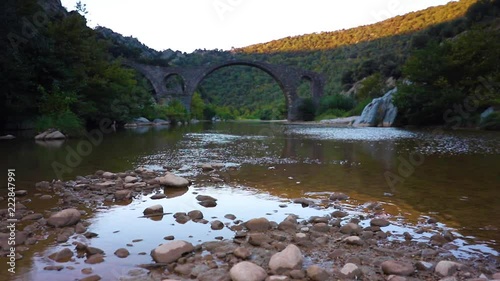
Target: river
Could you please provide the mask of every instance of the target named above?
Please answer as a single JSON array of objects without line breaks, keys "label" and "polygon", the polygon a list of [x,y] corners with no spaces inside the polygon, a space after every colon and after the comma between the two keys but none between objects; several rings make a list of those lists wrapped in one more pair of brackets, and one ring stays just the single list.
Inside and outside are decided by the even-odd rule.
[{"label": "river", "polygon": [[[480,252],[497,254],[500,249],[500,134],[496,132],[412,130],[392,128],[338,128],[260,122],[223,122],[219,123],[202,123],[186,126],[129,129],[107,134],[90,142],[79,139],[72,139],[62,142],[36,142],[29,137],[0,142],[0,150],[3,159],[0,163],[1,170],[16,169],[17,189],[33,190],[36,182],[53,179],[61,175],[66,181],[80,175],[92,174],[97,170],[117,172],[143,167],[154,169],[175,166],[179,174],[188,177],[197,176],[192,168],[203,163],[223,163],[227,169],[221,175],[227,184],[195,183],[187,192],[171,193],[165,204],[168,212],[189,211],[201,207],[193,203],[193,192],[203,192],[219,199],[219,207],[206,211],[204,216],[222,218],[230,212],[240,219],[266,216],[277,221],[288,213],[295,213],[305,217],[326,212],[320,208],[305,208],[291,203],[288,208],[279,208],[280,204],[294,198],[307,197],[317,201],[319,205],[326,194],[336,191],[346,193],[351,197],[349,204],[353,206],[373,201],[383,202],[386,211],[395,218],[404,217],[400,225],[417,225],[433,216],[445,227],[453,229],[460,237],[461,254]],[[151,200],[145,195],[126,206],[105,206],[96,212],[89,211],[92,232],[109,233],[96,240],[95,246],[112,251],[124,245],[114,245],[113,231],[123,240],[143,239],[140,250],[147,253],[168,234],[194,242],[210,240],[217,236],[231,238],[231,231],[210,232],[198,225],[175,226],[172,219],[163,219],[161,223],[145,219],[133,225],[127,225],[128,218],[137,216]],[[53,242],[47,241],[28,250],[19,262],[19,280],[48,280],[55,277],[41,270],[47,263],[46,255],[58,247]],[[23,203],[34,209],[48,210],[55,201],[40,201],[30,193]],[[148,263],[150,256],[137,255],[121,265],[125,271],[135,263]],[[6,197],[6,175],[3,175],[0,195]],[[113,257],[101,267],[113,264]],[[404,230],[396,227],[395,232]]]}]

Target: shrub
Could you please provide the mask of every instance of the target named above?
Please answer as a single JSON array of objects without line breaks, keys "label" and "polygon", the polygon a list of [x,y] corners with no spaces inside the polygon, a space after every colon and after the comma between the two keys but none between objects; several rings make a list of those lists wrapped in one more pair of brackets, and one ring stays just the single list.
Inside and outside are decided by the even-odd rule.
[{"label": "shrub", "polygon": [[500,130],[500,112],[495,112],[484,118],[480,124],[480,128],[486,130]]},{"label": "shrub", "polygon": [[50,115],[42,115],[37,119],[35,124],[37,131],[41,132],[51,128],[57,129],[68,135],[77,136],[81,136],[84,132],[84,128],[82,120],[75,114],[71,111],[67,111],[57,115],[56,114]]},{"label": "shrub", "polygon": [[320,105],[318,111],[319,114],[322,114],[332,109],[337,109],[345,111],[348,111],[355,107],[355,101],[353,98],[338,94],[333,94],[335,95],[324,96],[320,101]]}]

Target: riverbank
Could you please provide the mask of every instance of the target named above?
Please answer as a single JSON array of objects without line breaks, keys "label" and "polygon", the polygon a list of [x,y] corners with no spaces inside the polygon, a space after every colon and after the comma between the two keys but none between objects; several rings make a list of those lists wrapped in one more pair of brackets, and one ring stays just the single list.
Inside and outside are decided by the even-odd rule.
[{"label": "riverbank", "polygon": [[[98,171],[92,175],[78,177],[69,181],[40,182],[36,184],[36,198],[53,201],[50,211],[38,212],[28,209],[29,202],[16,204],[16,218],[20,220],[24,230],[16,232],[17,258],[21,260],[24,252],[43,257],[37,260],[39,272],[34,276],[43,276],[44,280],[68,280],[69,276],[81,280],[232,280],[348,280],[352,279],[375,280],[482,280],[498,278],[498,257],[486,254],[457,255],[463,238],[431,217],[417,226],[405,226],[404,218],[389,216],[381,202],[372,202],[355,206],[346,194],[334,192],[323,195],[320,199],[300,198],[279,202],[279,208],[290,211],[293,206],[303,206],[302,211],[296,209],[278,221],[260,217],[240,220],[238,210],[217,217],[208,215],[223,201],[212,194],[208,195],[201,190],[192,191],[189,186],[198,183],[205,185],[228,186],[233,189],[239,189],[223,176],[236,168],[220,164],[206,164],[196,167],[199,175],[186,179],[163,170],[153,171],[142,168],[120,173]],[[99,223],[99,213],[118,205],[123,206],[131,205],[130,216],[113,218],[123,222],[122,227],[139,225],[139,221],[157,222],[171,218],[173,224],[164,231],[164,238],[149,242],[154,245],[144,250],[142,237],[129,241],[125,230],[107,233],[92,232],[93,224]],[[175,212],[164,212],[163,208],[171,210],[169,198],[182,195],[192,192],[191,210],[178,206]],[[187,235],[199,237],[200,232],[213,233],[215,239],[201,239],[193,243],[180,238],[187,233],[175,233],[183,225],[196,227],[197,231]],[[36,244],[50,240],[52,245],[49,251],[38,252]],[[147,208],[136,209],[133,202],[144,201],[146,197],[150,199]],[[99,246],[100,239],[124,246],[112,248]],[[1,234],[2,257],[6,248],[6,234]],[[22,202],[27,192],[17,190],[18,202]],[[310,209],[322,211],[323,215],[307,216]],[[182,174],[182,167],[166,167],[173,172]],[[7,212],[2,212],[2,229],[5,229]],[[241,201],[239,209],[245,209],[245,202]],[[245,199],[234,195],[235,201]],[[31,280],[21,277],[16,280]]]}]

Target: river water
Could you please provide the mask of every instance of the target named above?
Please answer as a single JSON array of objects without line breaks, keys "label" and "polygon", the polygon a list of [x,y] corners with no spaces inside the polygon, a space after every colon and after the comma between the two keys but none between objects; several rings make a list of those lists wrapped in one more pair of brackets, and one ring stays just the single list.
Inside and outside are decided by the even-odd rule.
[{"label": "river water", "polygon": [[[26,138],[0,142],[1,170],[16,169],[17,189],[33,189],[35,182],[61,177],[67,181],[79,175],[93,174],[97,170],[119,172],[140,167],[160,169],[165,166],[176,167],[178,174],[189,177],[197,175],[194,168],[203,163],[224,163],[226,170],[220,174],[227,184],[209,184],[202,181],[181,192],[165,190],[168,196],[163,203],[166,212],[182,212],[203,208],[195,202],[193,192],[211,195],[219,199],[217,208],[203,210],[206,218],[216,217],[226,223],[223,215],[231,213],[241,220],[262,216],[278,221],[291,212],[305,218],[328,213],[322,207],[306,208],[290,203],[286,209],[279,205],[299,197],[313,198],[321,207],[321,201],[334,191],[346,193],[351,197],[345,207],[356,213],[356,206],[371,201],[383,202],[386,212],[396,218],[404,217],[399,226],[417,225],[430,217],[436,218],[443,227],[450,228],[460,237],[459,243],[462,247],[457,255],[475,252],[499,254],[500,246],[500,134],[495,132],[463,131],[442,132],[434,130],[408,130],[392,128],[337,128],[276,123],[244,122],[222,123],[201,123],[189,126],[142,128],[114,132],[95,139],[94,143],[77,140],[45,143]],[[90,230],[100,234],[99,238],[92,241],[92,245],[109,252],[105,263],[93,267],[96,273],[114,264],[115,271],[127,271],[137,263],[150,263],[149,251],[162,242],[164,236],[170,235],[194,242],[212,240],[217,236],[230,239],[233,235],[230,230],[207,231],[207,226],[191,223],[181,226],[175,224],[172,217],[164,217],[160,222],[147,219],[136,219],[145,207],[155,203],[145,195],[124,206],[103,206],[98,212],[89,212]],[[51,262],[45,257],[59,248],[52,240],[35,246],[22,255],[26,257],[18,262],[19,280],[58,280],[58,274],[41,270]],[[30,193],[24,204],[35,210],[49,210],[55,202],[38,200]],[[111,253],[135,239],[139,239],[126,261],[116,259]],[[82,277],[76,261],[74,278]],[[395,226],[394,233],[406,230]],[[109,279],[122,273],[114,272]],[[4,187],[0,196],[6,196]],[[127,222],[134,217],[134,224]]]}]

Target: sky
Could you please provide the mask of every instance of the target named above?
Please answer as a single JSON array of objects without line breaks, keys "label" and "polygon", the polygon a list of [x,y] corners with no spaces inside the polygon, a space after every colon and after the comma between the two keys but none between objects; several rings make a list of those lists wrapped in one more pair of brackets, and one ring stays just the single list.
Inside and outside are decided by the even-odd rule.
[{"label": "sky", "polygon": [[[234,47],[241,47],[291,36],[350,28],[373,23],[392,17],[432,6],[447,4],[449,0],[327,0],[140,0],[80,0],[86,5],[88,12],[87,17],[89,26],[105,26],[125,36],[133,36],[148,46],[159,51],[167,49],[178,50],[189,53],[197,49],[219,49],[228,50]],[[69,10],[74,10],[78,0],[61,0],[62,4]]]}]

